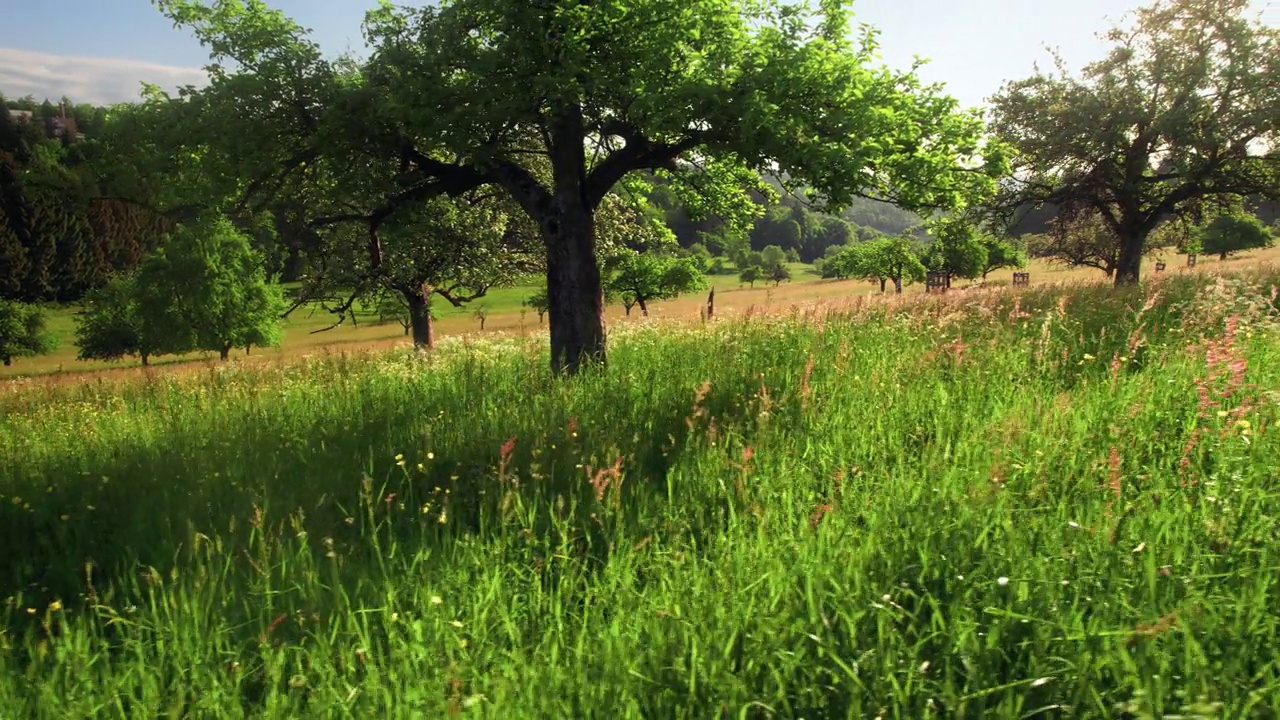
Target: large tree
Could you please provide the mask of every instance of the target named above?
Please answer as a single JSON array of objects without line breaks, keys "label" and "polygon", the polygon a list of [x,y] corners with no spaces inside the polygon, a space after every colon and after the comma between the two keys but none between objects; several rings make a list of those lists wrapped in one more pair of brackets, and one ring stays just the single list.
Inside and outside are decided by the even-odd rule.
[{"label": "large tree", "polygon": [[1116,284],[1137,282],[1148,238],[1161,222],[1180,215],[1201,212],[1205,205],[1249,195],[1280,198],[1276,144],[1280,116],[1280,31],[1248,16],[1249,0],[1159,0],[1135,13],[1131,28],[1115,28],[1105,36],[1114,46],[1103,60],[1087,65],[1078,77],[1071,76],[1057,57],[1057,74],[1040,74],[1006,85],[992,100],[993,130],[1015,149],[1014,176],[1004,186],[999,208],[1010,214],[1018,206],[1053,204],[1068,221],[1079,215],[1097,215],[1119,244],[1114,273]]},{"label": "large tree", "polygon": [[500,198],[474,193],[456,200],[438,196],[396,215],[380,232],[381,262],[372,266],[364,250],[367,239],[349,225],[325,229],[309,252],[314,270],[305,278],[300,301],[331,297],[337,290],[348,289],[345,299],[332,308],[340,323],[348,316],[358,300],[373,301],[390,292],[397,295],[406,308],[408,324],[415,346],[425,350],[435,344],[430,305],[436,295],[458,308],[487,294],[489,290],[544,269],[543,250],[536,234],[520,216],[513,217]]},{"label": "large tree", "polygon": [[1197,229],[1196,238],[1202,251],[1209,254],[1218,255],[1220,259],[1225,261],[1230,254],[1247,250],[1271,247],[1275,242],[1272,232],[1256,216],[1241,214],[1223,214],[1215,217],[1202,227]]},{"label": "large tree", "polygon": [[211,85],[182,94],[183,142],[198,147],[204,171],[233,176],[247,201],[301,187],[312,176],[338,177],[342,169],[357,163],[379,162],[389,183],[379,203],[319,220],[363,222],[372,259],[379,258],[379,228],[392,214],[440,193],[459,196],[486,186],[508,194],[538,227],[546,249],[553,368],[574,372],[583,359],[605,360],[603,300],[594,218],[605,198],[631,175],[653,170],[718,201],[738,196],[764,172],[778,173],[813,190],[816,201],[837,206],[860,194],[882,196],[912,207],[953,207],[986,190],[1005,167],[999,152],[982,157],[981,120],[935,88],[922,86],[916,75],[872,67],[876,34],[868,30],[853,44],[844,1],[823,0],[821,13],[792,0],[643,0],[584,3],[579,0],[451,0],[421,8],[382,7],[368,14],[364,33],[373,50],[367,61],[326,61],[301,28],[258,0],[157,0],[175,23],[191,27],[212,52]]},{"label": "large tree", "polygon": [[277,345],[282,335],[281,318],[285,305],[281,288],[265,275],[262,256],[251,248],[248,238],[223,217],[204,217],[200,221],[180,227],[163,247],[141,265],[134,282],[139,319],[154,353],[176,354],[196,350],[216,351],[225,361],[233,348],[268,347]]}]

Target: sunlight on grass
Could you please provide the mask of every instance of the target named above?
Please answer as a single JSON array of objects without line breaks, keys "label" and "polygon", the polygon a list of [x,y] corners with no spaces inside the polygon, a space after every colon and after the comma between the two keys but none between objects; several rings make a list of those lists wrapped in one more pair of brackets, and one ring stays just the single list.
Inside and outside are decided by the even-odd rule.
[{"label": "sunlight on grass", "polygon": [[404,351],[147,376],[129,384],[13,381],[0,392],[0,599],[0,717],[444,717],[939,717],[1134,716],[1266,717],[1280,690],[1274,649],[1280,641],[1276,404],[1280,373],[1274,273],[1225,278],[1174,276],[1133,289],[982,291],[830,307],[815,303],[710,324],[638,323],[613,327],[609,370],[563,381],[546,372],[546,343],[535,337],[449,338],[428,358]]}]

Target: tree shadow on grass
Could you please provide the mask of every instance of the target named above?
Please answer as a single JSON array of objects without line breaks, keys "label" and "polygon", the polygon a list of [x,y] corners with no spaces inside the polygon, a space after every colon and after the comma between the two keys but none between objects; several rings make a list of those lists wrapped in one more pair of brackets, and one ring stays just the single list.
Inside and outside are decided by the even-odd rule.
[{"label": "tree shadow on grass", "polygon": [[[366,544],[371,522],[391,512],[401,519],[387,525],[403,544],[453,543],[460,535],[507,532],[496,522],[507,490],[518,492],[526,507],[534,508],[534,534],[548,532],[553,523],[571,522],[594,554],[607,545],[604,526],[590,517],[599,504],[586,470],[606,468],[621,456],[626,477],[617,522],[636,524],[660,516],[668,502],[667,475],[690,446],[694,392],[648,396],[644,406],[603,411],[603,417],[581,417],[550,384],[551,392],[530,392],[522,412],[453,419],[446,433],[438,430],[441,407],[465,407],[457,397],[373,409],[339,424],[318,417],[307,423],[247,417],[208,437],[177,429],[146,444],[118,444],[87,462],[85,457],[52,458],[17,469],[9,484],[17,497],[0,502],[0,546],[11,551],[0,557],[0,598],[22,594],[24,604],[35,607],[56,599],[68,604],[89,591],[121,584],[149,566],[167,576],[197,533],[219,538],[243,562],[257,512],[264,511],[268,523],[281,524],[291,515],[302,512],[313,549],[322,556],[321,539],[329,536],[348,547]],[[757,381],[744,371],[739,378],[724,378],[700,400],[701,413],[729,432],[748,433],[755,418],[747,401]],[[504,462],[502,449],[512,437],[516,440]],[[441,510],[447,510],[447,522],[433,522]],[[429,432],[432,457],[422,447]]]}]

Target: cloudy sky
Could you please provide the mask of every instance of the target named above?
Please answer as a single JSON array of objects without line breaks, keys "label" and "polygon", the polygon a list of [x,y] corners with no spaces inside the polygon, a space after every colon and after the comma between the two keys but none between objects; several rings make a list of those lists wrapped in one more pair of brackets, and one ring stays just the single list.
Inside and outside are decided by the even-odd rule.
[{"label": "cloudy sky", "polygon": [[[50,2],[0,0],[0,92],[9,97],[31,95],[56,99],[65,94],[77,102],[110,103],[136,99],[143,80],[169,88],[201,82],[207,54],[188,32],[176,29],[146,0],[62,0]],[[942,81],[965,106],[979,106],[1006,81],[1028,75],[1035,61],[1047,62],[1046,46],[1059,48],[1073,68],[1101,56],[1105,46],[1094,37],[1144,1],[1130,0],[860,0],[853,3],[857,20],[880,28],[883,60],[892,67],[906,67],[917,54],[932,60],[920,74],[928,81]],[[360,21],[374,0],[267,0],[310,29],[326,53],[361,48]],[[1253,0],[1268,24],[1280,25],[1280,0]]]}]

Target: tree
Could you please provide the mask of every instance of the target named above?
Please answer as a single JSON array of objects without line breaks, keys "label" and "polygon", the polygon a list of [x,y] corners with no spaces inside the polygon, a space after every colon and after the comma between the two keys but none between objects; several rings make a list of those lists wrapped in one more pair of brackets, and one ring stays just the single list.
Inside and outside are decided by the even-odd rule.
[{"label": "tree", "polygon": [[677,257],[657,252],[634,252],[628,251],[617,255],[606,264],[605,292],[607,297],[619,299],[623,303],[625,314],[629,315],[632,307],[638,305],[643,316],[648,316],[647,303],[656,300],[670,299],[684,293],[700,289],[706,286],[706,277],[693,259]]},{"label": "tree", "polygon": [[1219,255],[1220,259],[1225,261],[1230,254],[1246,250],[1273,247],[1275,240],[1270,230],[1255,216],[1239,214],[1218,215],[1197,232],[1200,247],[1204,253]]},{"label": "tree", "polygon": [[953,216],[936,220],[930,224],[929,229],[934,238],[923,260],[928,270],[945,272],[950,276],[973,279],[983,274],[989,259],[984,234],[971,219]]},{"label": "tree", "polygon": [[1056,57],[1057,75],[1038,74],[1009,84],[992,99],[992,130],[1015,149],[1014,176],[1006,183],[995,206],[1006,219],[1020,206],[1055,205],[1069,224],[1078,216],[1097,215],[1118,244],[1113,273],[1117,284],[1137,282],[1148,238],[1160,223],[1174,216],[1202,213],[1206,206],[1234,197],[1257,195],[1267,199],[1280,199],[1279,156],[1273,144],[1280,112],[1280,30],[1247,17],[1249,0],[1159,0],[1137,11],[1131,28],[1115,28],[1104,36],[1115,46],[1104,60],[1087,65],[1079,78],[1069,76],[1060,57]]},{"label": "tree", "polygon": [[56,349],[56,341],[46,330],[46,322],[44,314],[38,307],[0,299],[0,359],[4,366],[11,366],[14,358],[47,354]]},{"label": "tree", "polygon": [[548,310],[548,297],[546,288],[541,288],[533,295],[526,299],[523,303],[524,306],[534,310],[538,314],[540,326],[541,325]]},{"label": "tree", "polygon": [[483,331],[487,320],[489,316],[488,310],[485,306],[481,305],[474,310],[473,315],[480,323],[480,330]]},{"label": "tree", "polygon": [[281,317],[286,308],[281,287],[267,280],[260,255],[251,248],[248,238],[223,217],[213,217],[179,227],[164,246],[142,264],[137,276],[138,310],[142,326],[155,343],[156,351],[175,354],[196,350],[216,350],[225,361],[233,348],[268,347],[277,345],[281,337]]},{"label": "tree", "polygon": [[981,277],[985,280],[990,272],[1004,268],[1024,268],[1027,263],[1027,252],[1020,241],[1010,238],[997,236],[990,234],[983,234],[982,240],[987,253],[987,259],[982,269]]},{"label": "tree", "polygon": [[140,313],[136,274],[132,273],[115,277],[102,287],[88,293],[84,298],[82,314],[77,318],[76,343],[79,349],[78,359],[118,361],[127,356],[138,356],[144,366],[149,365],[150,358],[157,354],[160,346],[153,338]]},{"label": "tree", "polygon": [[777,263],[772,265],[765,271],[768,278],[773,281],[776,288],[783,281],[790,280],[792,276],[790,269],[785,263]]},{"label": "tree", "polygon": [[839,276],[862,278],[880,282],[880,292],[885,293],[887,282],[893,281],[897,295],[901,294],[905,283],[922,281],[928,272],[909,236],[899,235],[851,245],[828,261],[828,265],[837,264]]},{"label": "tree", "polygon": [[405,336],[410,336],[413,324],[406,301],[400,294],[393,292],[383,292],[377,296],[374,305],[380,323],[389,322],[393,320],[402,327]]},{"label": "tree", "polygon": [[500,198],[473,193],[456,200],[437,196],[388,218],[379,232],[380,262],[373,266],[364,251],[369,237],[348,224],[320,231],[318,244],[307,252],[319,267],[304,281],[304,297],[327,297],[336,288],[351,288],[345,301],[332,308],[341,324],[360,297],[379,297],[390,291],[402,298],[415,348],[428,349],[434,345],[431,301],[438,296],[457,308],[486,296],[491,289],[511,284],[518,278],[544,269],[544,252],[536,232]]},{"label": "tree", "polygon": [[[844,3],[827,0],[818,13],[797,0],[765,0],[749,3],[698,0],[675,7],[667,0],[582,5],[578,0],[456,0],[414,9],[384,5],[368,14],[365,29],[372,51],[367,61],[325,59],[299,26],[262,3],[157,0],[175,24],[191,27],[213,55],[210,85],[184,91],[174,116],[186,137],[178,146],[199,148],[205,170],[248,202],[304,189],[312,176],[338,177],[347,166],[376,161],[397,184],[375,205],[324,219],[362,224],[368,231],[370,257],[378,258],[378,229],[395,212],[441,193],[456,197],[482,187],[497,188],[517,202],[539,230],[546,250],[553,369],[574,373],[582,361],[605,362],[603,299],[594,218],[605,197],[640,171],[650,171],[690,188],[684,199],[695,215],[712,208],[738,228],[751,221],[755,212],[724,212],[768,171],[808,184],[815,203],[837,208],[859,194],[875,194],[912,207],[955,207],[987,192],[1006,166],[1000,147],[983,143],[981,119],[913,74],[872,67],[876,34],[867,30],[854,46]],[[532,164],[547,161],[545,174]]]},{"label": "tree", "polygon": [[760,280],[763,275],[761,268],[756,265],[751,265],[742,270],[739,276],[739,281],[747,284],[754,289],[754,282]]},{"label": "tree", "polygon": [[779,245],[771,245],[763,248],[760,252],[760,258],[759,262],[762,269],[767,274],[771,274],[774,268],[785,264],[787,260],[785,251]]}]

